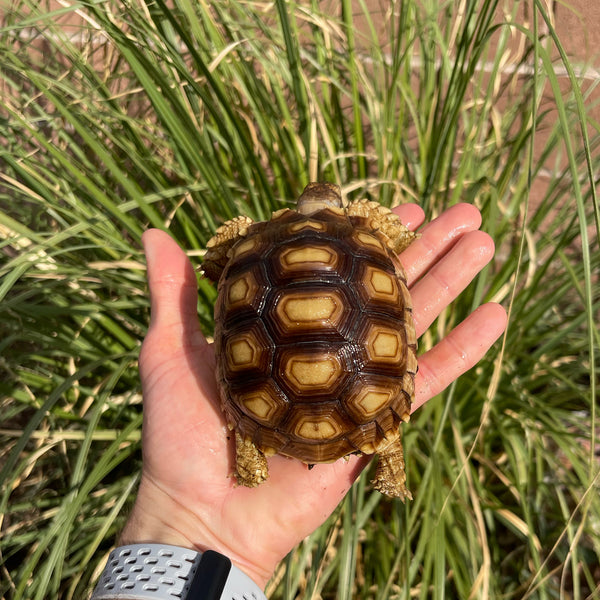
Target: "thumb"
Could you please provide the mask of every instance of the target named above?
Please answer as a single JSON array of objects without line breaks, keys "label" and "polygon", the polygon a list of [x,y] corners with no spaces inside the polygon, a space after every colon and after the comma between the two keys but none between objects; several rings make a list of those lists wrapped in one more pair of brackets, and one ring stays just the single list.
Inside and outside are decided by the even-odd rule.
[{"label": "thumb", "polygon": [[142,238],[147,262],[147,275],[150,293],[151,309],[150,333],[159,334],[165,347],[169,348],[199,345],[207,343],[199,330],[197,314],[197,282],[194,270],[187,256],[174,240],[165,232],[158,229],[150,229],[144,233]]}]

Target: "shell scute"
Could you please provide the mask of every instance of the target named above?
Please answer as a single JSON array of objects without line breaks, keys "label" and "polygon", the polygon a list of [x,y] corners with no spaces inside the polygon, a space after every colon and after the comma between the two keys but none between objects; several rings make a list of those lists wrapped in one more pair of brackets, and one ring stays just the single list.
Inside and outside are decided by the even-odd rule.
[{"label": "shell scute", "polygon": [[248,226],[244,236],[239,238],[230,248],[227,255],[229,262],[234,261],[238,268],[242,268],[246,265],[253,264],[263,256],[270,244],[269,239],[262,234],[266,228],[267,223],[255,223]]},{"label": "shell scute", "polygon": [[226,328],[230,328],[236,323],[241,321],[246,323],[258,317],[262,314],[266,299],[271,286],[263,266],[256,260],[252,263],[238,265],[236,262],[237,268],[229,273],[228,277],[220,280],[218,290],[219,294],[215,307],[215,322],[226,324]]},{"label": "shell scute", "polygon": [[403,328],[398,328],[397,323],[390,319],[383,319],[378,316],[366,320],[360,330],[358,336],[362,343],[362,354],[364,362],[364,370],[377,373],[384,373],[401,378],[406,370],[407,354],[406,334]]},{"label": "shell scute", "polygon": [[261,322],[255,322],[248,326],[232,331],[227,337],[225,344],[225,367],[228,377],[232,379],[242,376],[247,379],[256,376],[261,377],[270,370],[275,349],[273,342]]},{"label": "shell scute", "polygon": [[353,377],[355,370],[352,355],[344,345],[337,344],[312,346],[306,344],[292,345],[279,349],[274,362],[273,377],[280,387],[287,392],[294,402],[312,402],[316,404],[320,403],[331,398],[336,398]]},{"label": "shell scute", "polygon": [[[272,380],[266,379],[251,385],[244,386],[243,388],[232,391],[232,395],[235,399],[237,405],[249,420],[254,421],[267,425],[271,428],[277,428],[289,410],[289,402],[286,396]],[[285,437],[283,435],[279,445],[285,441]],[[249,433],[242,428],[242,433]]]},{"label": "shell scute", "polygon": [[397,319],[402,319],[407,306],[406,297],[408,293],[405,283],[400,279],[395,271],[383,268],[370,262],[360,262],[356,279],[356,292],[361,306],[367,311],[382,312],[392,315]]},{"label": "shell scute", "polygon": [[358,426],[366,423],[373,422],[378,413],[389,405],[397,394],[397,392],[389,387],[389,382],[384,378],[377,378],[365,376],[361,376],[355,380],[352,386],[342,401],[345,410]]},{"label": "shell scute", "polygon": [[380,452],[388,446],[394,440],[386,438],[385,433],[376,421],[371,421],[357,427],[348,434],[348,439],[353,446],[360,452],[366,454],[374,454]]},{"label": "shell scute", "polygon": [[338,439],[346,433],[346,429],[344,425],[345,421],[337,403],[333,402],[323,402],[316,406],[299,405],[295,411],[288,425],[291,434],[297,439],[312,442],[320,442]]},{"label": "shell scute", "polygon": [[269,297],[265,314],[266,324],[273,336],[281,344],[312,340],[321,341],[327,339],[331,342],[343,342],[350,336],[356,324],[357,311],[354,302],[343,287],[319,283],[299,287],[279,289]]},{"label": "shell scute", "polygon": [[331,284],[341,284],[351,276],[352,266],[351,256],[340,244],[335,244],[319,235],[314,236],[301,231],[300,236],[290,241],[280,243],[267,259],[268,271],[274,284],[280,286],[291,284],[297,284],[303,281],[320,282]]}]

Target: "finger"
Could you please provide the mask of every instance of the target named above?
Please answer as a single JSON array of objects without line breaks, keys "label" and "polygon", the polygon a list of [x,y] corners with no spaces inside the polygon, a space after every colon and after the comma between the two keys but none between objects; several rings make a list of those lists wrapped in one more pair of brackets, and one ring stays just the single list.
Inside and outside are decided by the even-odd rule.
[{"label": "finger", "polygon": [[418,337],[425,332],[441,311],[455,299],[469,284],[491,259],[494,253],[494,242],[489,235],[481,231],[471,231],[463,235],[444,257],[427,272],[411,289],[411,296],[413,301],[415,325]]},{"label": "finger", "polygon": [[150,289],[150,326],[142,348],[143,359],[157,353],[163,353],[180,349],[201,347],[207,344],[199,326],[197,314],[198,294],[196,276],[194,269],[185,253],[169,235],[159,229],[150,229],[142,236],[148,269],[148,285]]},{"label": "finger", "polygon": [[481,214],[475,206],[465,203],[461,203],[451,207],[424,227],[421,232],[421,236],[410,245],[401,255],[401,260],[406,269],[409,286],[417,280],[434,264],[466,233],[477,230],[481,224]]},{"label": "finger", "polygon": [[150,330],[160,330],[161,334],[174,336],[183,342],[192,344],[205,342],[199,330],[197,319],[197,282],[194,270],[185,253],[166,232],[156,229],[150,229],[144,233],[142,239],[146,256],[151,303],[151,315]]},{"label": "finger", "polygon": [[506,312],[501,305],[493,303],[487,303],[477,309],[433,348],[419,358],[419,369],[415,379],[415,386],[416,390],[414,402],[411,409],[413,412],[431,398],[438,394],[460,376],[476,364],[485,354],[506,328],[507,318]]},{"label": "finger", "polygon": [[422,208],[416,204],[408,203],[393,208],[392,211],[399,216],[402,223],[411,230],[415,230],[425,221],[425,214]]}]

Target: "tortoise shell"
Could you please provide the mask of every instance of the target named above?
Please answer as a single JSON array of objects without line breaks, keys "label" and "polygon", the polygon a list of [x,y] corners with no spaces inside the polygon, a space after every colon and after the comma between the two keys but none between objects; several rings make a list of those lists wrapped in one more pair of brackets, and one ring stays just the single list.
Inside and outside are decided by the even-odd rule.
[{"label": "tortoise shell", "polygon": [[377,454],[399,440],[401,422],[409,419],[417,366],[415,330],[405,272],[386,235],[374,229],[368,217],[351,215],[339,208],[327,207],[307,215],[287,208],[274,214],[271,221],[246,225],[243,233],[231,244],[218,285],[218,297],[215,309],[215,346],[218,384],[226,419],[236,433],[266,455],[277,453],[311,463],[329,462],[352,453]]}]

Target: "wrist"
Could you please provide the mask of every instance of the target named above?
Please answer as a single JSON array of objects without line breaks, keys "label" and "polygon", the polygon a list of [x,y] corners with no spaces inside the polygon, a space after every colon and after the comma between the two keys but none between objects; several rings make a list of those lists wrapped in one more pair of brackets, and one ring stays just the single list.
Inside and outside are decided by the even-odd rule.
[{"label": "wrist", "polygon": [[134,506],[118,540],[118,546],[134,544],[161,544],[177,546],[199,552],[210,550],[218,552],[230,559],[232,563],[264,590],[272,574],[261,566],[257,566],[246,560],[244,556],[235,552],[217,536],[213,535],[201,519],[187,507],[175,501],[149,478],[143,475]]},{"label": "wrist", "polygon": [[256,600],[267,600],[261,589],[226,557],[214,551],[198,552],[192,550],[165,544],[135,544],[115,548],[110,554],[106,565],[93,592],[91,600],[164,600],[175,597],[185,600],[235,600],[241,597]]},{"label": "wrist", "polygon": [[173,523],[169,523],[169,515],[173,515],[173,511],[161,513],[160,506],[167,510],[164,502],[155,503],[156,513],[151,505],[138,495],[134,506],[118,539],[118,545],[124,545],[144,543],[160,543],[198,550],[192,540],[180,532]]}]

